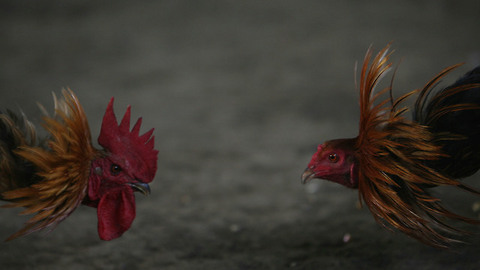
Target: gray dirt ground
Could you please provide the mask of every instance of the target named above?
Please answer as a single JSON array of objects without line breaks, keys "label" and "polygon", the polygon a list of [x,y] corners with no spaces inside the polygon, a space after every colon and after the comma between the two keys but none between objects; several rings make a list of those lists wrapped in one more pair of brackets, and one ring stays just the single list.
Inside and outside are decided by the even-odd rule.
[{"label": "gray dirt ground", "polygon": [[[131,229],[116,241],[104,242],[97,238],[95,209],[82,206],[49,234],[39,233],[9,242],[0,243],[0,269],[436,269],[478,269],[480,248],[478,235],[467,238],[471,243],[448,251],[438,250],[419,243],[399,233],[392,233],[376,224],[367,209],[357,209],[358,192],[334,184],[320,181],[302,186],[299,177],[318,144],[328,139],[356,136],[358,124],[357,94],[354,84],[354,64],[361,61],[371,43],[377,50],[392,40],[396,51],[393,59],[400,64],[395,83],[397,94],[419,87],[446,66],[460,62],[467,63],[447,79],[448,83],[480,62],[480,1],[422,1],[222,1],[4,1],[0,2],[0,106],[23,110],[36,124],[41,120],[36,101],[52,108],[51,91],[58,93],[64,86],[75,90],[86,110],[94,138],[98,133],[102,116],[110,97],[115,96],[117,114],[122,114],[128,104],[132,105],[134,117],[144,116],[144,130],[155,126],[156,144],[160,151],[158,172],[149,197],[137,196],[137,217]],[[20,228],[26,219],[17,215],[19,209],[3,209],[0,225],[0,238],[5,238]],[[463,193],[448,193],[443,196],[465,215],[476,216],[470,208],[476,198]],[[474,183],[480,180],[478,173],[466,181]],[[345,244],[342,239],[348,233],[352,239]],[[479,227],[467,227],[478,234]]]}]

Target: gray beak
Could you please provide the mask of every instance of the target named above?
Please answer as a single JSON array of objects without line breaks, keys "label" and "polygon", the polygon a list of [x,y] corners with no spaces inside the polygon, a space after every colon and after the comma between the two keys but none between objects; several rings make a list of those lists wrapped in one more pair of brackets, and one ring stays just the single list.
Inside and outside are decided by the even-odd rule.
[{"label": "gray beak", "polygon": [[315,178],[315,172],[314,172],[308,168],[306,168],[301,177],[302,184],[306,184],[307,183],[311,180]]},{"label": "gray beak", "polygon": [[151,191],[149,185],[145,183],[137,182],[135,183],[129,183],[129,184],[135,191],[139,191],[140,192],[144,195],[147,196],[149,195]]}]

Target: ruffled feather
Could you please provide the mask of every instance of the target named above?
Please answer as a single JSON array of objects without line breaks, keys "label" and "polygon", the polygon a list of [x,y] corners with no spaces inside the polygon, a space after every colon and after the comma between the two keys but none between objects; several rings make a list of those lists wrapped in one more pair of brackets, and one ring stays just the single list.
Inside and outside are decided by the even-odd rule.
[{"label": "ruffled feather", "polygon": [[[439,247],[445,247],[456,240],[451,236],[463,232],[452,227],[446,222],[448,218],[473,223],[477,221],[456,214],[444,208],[440,199],[428,193],[428,187],[437,186],[453,186],[463,188],[473,192],[478,192],[473,189],[465,186],[455,179],[451,178],[428,166],[429,161],[434,161],[446,156],[438,142],[438,137],[430,131],[428,126],[407,119],[403,116],[409,109],[400,105],[407,98],[420,92],[420,100],[429,95],[433,88],[427,85],[423,90],[414,90],[396,99],[391,98],[392,85],[376,93],[374,90],[380,80],[391,67],[389,45],[376,55],[371,64],[372,52],[369,48],[365,58],[361,73],[360,90],[360,131],[356,142],[357,156],[359,163],[359,187],[360,196],[378,222],[383,225],[389,225],[425,243]],[[460,106],[443,108],[436,113],[443,114],[452,110],[470,108],[469,104]],[[432,85],[457,66],[453,66],[440,73],[429,85]],[[382,99],[389,91],[391,96]]]},{"label": "ruffled feather", "polygon": [[50,133],[50,137],[46,144],[46,148],[31,146],[25,144],[15,150],[16,155],[34,164],[37,169],[36,173],[42,180],[30,186],[5,192],[1,196],[12,203],[4,207],[26,207],[22,214],[33,214],[22,229],[10,236],[8,240],[47,228],[53,229],[56,225],[67,217],[79,206],[86,194],[91,162],[102,153],[92,147],[88,123],[83,109],[74,93],[70,90],[63,90],[63,99],[59,100],[54,97],[55,103],[55,113],[53,117],[45,116],[43,126]]}]

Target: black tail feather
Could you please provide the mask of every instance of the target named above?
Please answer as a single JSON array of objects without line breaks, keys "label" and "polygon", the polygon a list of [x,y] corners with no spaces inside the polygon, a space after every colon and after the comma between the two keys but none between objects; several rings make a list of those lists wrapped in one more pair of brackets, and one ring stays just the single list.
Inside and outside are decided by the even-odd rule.
[{"label": "black tail feather", "polygon": [[480,169],[480,66],[468,72],[453,84],[438,92],[431,98],[416,108],[414,119],[422,124],[429,126],[431,131],[435,134],[448,157],[431,163],[431,167],[453,178],[463,178],[471,175]]}]

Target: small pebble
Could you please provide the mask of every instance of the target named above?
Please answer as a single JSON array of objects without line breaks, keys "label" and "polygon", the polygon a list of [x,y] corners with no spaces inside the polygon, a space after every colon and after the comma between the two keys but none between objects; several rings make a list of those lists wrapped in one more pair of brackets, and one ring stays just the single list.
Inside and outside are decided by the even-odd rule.
[{"label": "small pebble", "polygon": [[473,202],[472,209],[474,212],[478,212],[480,209],[480,202],[475,202],[474,204]]},{"label": "small pebble", "polygon": [[351,235],[348,233],[346,233],[343,237],[343,241],[344,243],[348,243],[351,239]]},{"label": "small pebble", "polygon": [[240,227],[238,224],[232,224],[232,226],[231,224],[229,228],[230,230],[230,231],[235,233],[240,231],[241,228]]}]

